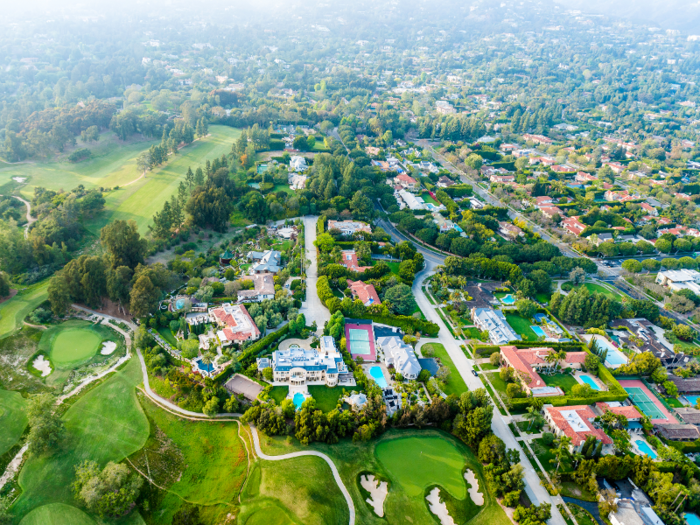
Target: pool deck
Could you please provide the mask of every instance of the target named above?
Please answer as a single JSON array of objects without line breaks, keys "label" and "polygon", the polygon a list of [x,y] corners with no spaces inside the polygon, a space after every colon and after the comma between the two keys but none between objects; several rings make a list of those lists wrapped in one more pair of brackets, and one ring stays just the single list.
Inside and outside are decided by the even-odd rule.
[{"label": "pool deck", "polygon": [[678,423],[678,421],[661,403],[658,399],[646,386],[641,380],[619,380],[620,385],[624,388],[627,387],[640,388],[654,404],[666,417],[666,419],[651,419],[651,423],[665,424],[672,423]]},{"label": "pool deck", "polygon": [[643,438],[645,437],[633,435],[631,438],[630,442],[632,446],[632,451],[636,454],[642,456],[649,456],[641,450],[637,444],[637,441],[643,441],[656,456],[656,457],[652,458],[653,462],[658,460],[658,455],[654,448]]}]

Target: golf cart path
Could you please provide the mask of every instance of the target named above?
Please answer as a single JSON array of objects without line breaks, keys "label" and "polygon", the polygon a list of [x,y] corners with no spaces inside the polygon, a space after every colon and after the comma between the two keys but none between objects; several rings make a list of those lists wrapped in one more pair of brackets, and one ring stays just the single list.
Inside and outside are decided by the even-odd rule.
[{"label": "golf cart path", "polygon": [[281,455],[271,456],[262,452],[260,445],[257,429],[252,424],[250,427],[256,453],[260,458],[270,461],[278,461],[307,456],[314,456],[323,459],[330,467],[337,484],[344,496],[348,505],[350,517],[349,524],[355,525],[355,510],[354,503],[340,476],[338,471],[332,460],[326,455],[317,451],[300,451]]}]

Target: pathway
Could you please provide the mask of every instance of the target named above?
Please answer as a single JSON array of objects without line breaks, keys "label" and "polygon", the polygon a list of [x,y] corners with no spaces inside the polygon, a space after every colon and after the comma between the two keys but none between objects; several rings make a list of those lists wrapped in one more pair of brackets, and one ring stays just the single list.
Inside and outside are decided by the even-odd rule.
[{"label": "pathway", "polygon": [[305,247],[304,258],[310,261],[310,265],[306,269],[306,299],[302,304],[300,312],[305,315],[307,326],[309,326],[315,321],[319,329],[323,329],[324,325],[330,318],[330,313],[326,306],[321,301],[317,293],[317,287],[318,271],[316,246],[314,244],[316,237],[317,216],[303,217],[305,233]]},{"label": "pathway", "polygon": [[37,219],[31,216],[31,203],[22,198],[18,196],[13,197],[24,203],[27,209],[26,214],[27,223],[25,227],[25,238],[28,238],[29,229],[33,223],[37,221]]},{"label": "pathway", "polygon": [[284,455],[270,456],[262,452],[260,445],[257,429],[252,424],[250,426],[256,453],[261,458],[270,461],[278,461],[306,456],[314,456],[322,459],[330,466],[334,478],[337,484],[344,496],[348,505],[350,517],[349,524],[355,525],[355,508],[354,503],[347,489],[344,484],[336,467],[332,460],[326,455],[317,451],[302,451],[285,454]]},{"label": "pathway", "polygon": [[[443,345],[458,371],[471,391],[485,387],[481,379],[472,373],[474,365],[473,360],[468,358],[460,347],[460,343],[451,334],[427,298],[422,289],[426,279],[434,272],[435,264],[426,259],[426,267],[417,275],[412,288],[413,293],[419,306],[428,320],[437,324],[440,328],[437,340]],[[506,448],[517,449],[520,453],[520,462],[524,468],[525,490],[530,500],[535,504],[548,503],[552,504],[552,517],[549,523],[553,525],[565,525],[565,521],[556,506],[557,501],[549,495],[547,491],[540,483],[540,479],[521,447],[499,412],[495,411],[492,423],[492,429],[495,435],[505,442]]]}]

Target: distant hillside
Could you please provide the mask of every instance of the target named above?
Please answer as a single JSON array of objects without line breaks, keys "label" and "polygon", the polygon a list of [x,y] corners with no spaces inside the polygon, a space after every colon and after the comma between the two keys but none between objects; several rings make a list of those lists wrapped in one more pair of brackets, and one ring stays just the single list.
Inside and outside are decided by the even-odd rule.
[{"label": "distant hillside", "polygon": [[675,29],[692,34],[700,34],[700,1],[674,0],[554,0],[558,4],[570,9],[578,9],[585,13],[600,14],[631,21],[644,23],[664,29]]}]

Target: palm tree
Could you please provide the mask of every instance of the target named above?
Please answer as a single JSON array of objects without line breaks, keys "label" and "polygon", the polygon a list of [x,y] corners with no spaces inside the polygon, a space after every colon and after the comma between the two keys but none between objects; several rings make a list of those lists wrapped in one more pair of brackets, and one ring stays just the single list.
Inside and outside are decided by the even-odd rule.
[{"label": "palm tree", "polygon": [[565,360],[567,356],[567,352],[563,349],[560,349],[559,351],[555,353],[556,361],[558,366],[560,362]]},{"label": "palm tree", "polygon": [[204,353],[203,353],[201,358],[201,362],[206,365],[213,363],[216,357],[217,356],[213,353],[208,351]]},{"label": "palm tree", "polygon": [[531,422],[528,426],[528,432],[535,422],[536,426],[544,419],[539,412],[535,407],[531,406],[527,408],[527,413],[523,417]]},{"label": "palm tree", "polygon": [[548,354],[544,356],[544,360],[550,365],[548,368],[548,373],[551,373],[552,369],[553,363],[556,363],[558,359],[557,354],[557,353],[553,351],[548,353]]},{"label": "palm tree", "polygon": [[569,448],[572,442],[571,438],[567,436],[562,436],[557,439],[557,445],[553,452],[555,456],[555,459],[549,461],[553,462],[556,460],[557,465],[555,471],[557,473],[563,459],[565,459],[571,456],[571,452]]}]

